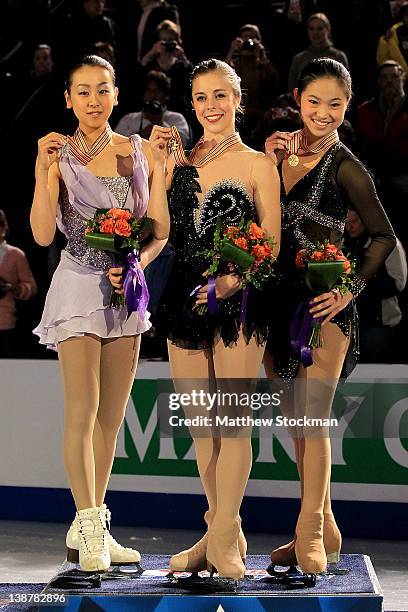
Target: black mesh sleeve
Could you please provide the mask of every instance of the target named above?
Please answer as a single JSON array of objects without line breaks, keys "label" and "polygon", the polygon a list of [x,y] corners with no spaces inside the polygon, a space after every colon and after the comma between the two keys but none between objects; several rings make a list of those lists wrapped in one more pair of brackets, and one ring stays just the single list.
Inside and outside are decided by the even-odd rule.
[{"label": "black mesh sleeve", "polygon": [[361,266],[352,283],[351,291],[355,297],[362,291],[369,280],[382,265],[396,244],[395,234],[379,199],[373,182],[368,172],[360,162],[355,157],[347,157],[341,161],[338,168],[336,181],[343,197],[348,203],[350,208],[354,208],[360,217],[371,239],[371,243],[367,249],[361,262]]}]

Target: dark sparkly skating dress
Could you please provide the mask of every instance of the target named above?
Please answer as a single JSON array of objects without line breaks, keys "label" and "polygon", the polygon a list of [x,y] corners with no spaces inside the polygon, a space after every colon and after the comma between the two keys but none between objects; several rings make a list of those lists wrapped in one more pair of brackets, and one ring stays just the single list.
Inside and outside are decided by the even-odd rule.
[{"label": "dark sparkly skating dress", "polygon": [[[225,179],[212,181],[206,191],[200,186],[206,181],[201,181],[198,170],[193,166],[175,168],[169,196],[169,207],[171,218],[170,240],[175,252],[174,266],[166,287],[155,322],[160,333],[167,335],[171,342],[184,349],[209,349],[220,337],[226,346],[233,346],[239,337],[242,289],[227,299],[217,300],[218,314],[214,316],[208,313],[203,315],[196,314],[192,309],[195,299],[189,295],[199,285],[205,285],[208,281],[202,276],[211,263],[199,253],[213,246],[214,233],[219,217],[225,226],[238,224],[241,219],[258,221],[251,191],[250,170],[238,171],[242,164],[248,164],[248,153],[244,159],[241,152],[230,152],[212,164],[223,164]],[[253,335],[259,345],[267,341],[268,330],[268,307],[262,291],[250,287],[245,321],[242,328],[247,343]],[[205,192],[204,198],[200,204],[197,195]],[[231,176],[236,169],[237,178]],[[257,153],[249,158],[254,159]]]},{"label": "dark sparkly skating dress", "polygon": [[[395,245],[394,233],[375,191],[374,185],[367,171],[355,156],[341,143],[335,143],[323,156],[317,165],[294,185],[286,195],[281,179],[282,227],[281,246],[277,264],[277,278],[270,296],[271,310],[271,330],[266,349],[274,357],[274,369],[279,376],[288,379],[295,377],[300,363],[297,355],[292,351],[290,341],[290,323],[300,302],[311,295],[303,280],[303,275],[295,266],[296,253],[302,248],[310,247],[312,243],[322,243],[325,239],[341,248],[348,208],[354,208],[360,216],[372,240],[367,250],[358,274],[354,276],[352,291],[354,298],[363,290],[368,280],[379,268]],[[332,319],[346,336],[352,336],[341,376],[348,376],[356,365],[358,354],[358,322],[354,299]]]}]

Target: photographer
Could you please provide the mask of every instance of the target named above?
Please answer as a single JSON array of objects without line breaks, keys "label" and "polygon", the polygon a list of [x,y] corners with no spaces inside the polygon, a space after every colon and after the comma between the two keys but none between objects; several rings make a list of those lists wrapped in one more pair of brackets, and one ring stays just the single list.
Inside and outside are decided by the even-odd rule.
[{"label": "photographer", "polygon": [[[227,55],[225,61],[234,67],[234,60],[238,58],[243,47],[248,49],[254,46],[258,49],[261,61],[268,61],[267,58],[264,46],[263,47],[260,31],[257,25],[253,24],[245,24],[240,29],[237,36],[232,41]],[[248,44],[245,44],[249,41],[253,41]]]},{"label": "photographer", "polygon": [[157,41],[146,55],[142,58],[141,63],[147,73],[152,70],[163,71],[171,80],[171,89],[169,99],[169,106],[173,109],[184,114],[189,110],[189,97],[188,86],[193,66],[186,56],[182,44],[180,27],[175,23],[169,20],[165,20],[159,24],[157,31]]},{"label": "photographer", "polygon": [[245,112],[245,123],[240,129],[241,136],[245,139],[248,135],[262,120],[264,114],[271,106],[273,101],[279,93],[279,76],[275,67],[267,57],[264,46],[262,45],[260,32],[256,25],[246,24],[239,29],[239,36],[232,41],[226,60],[235,70],[241,79],[241,87],[247,93],[244,100]]},{"label": "photographer", "polygon": [[16,312],[16,300],[28,300],[36,294],[37,287],[24,252],[19,249],[8,244],[5,239],[8,233],[8,225],[5,213],[0,208],[0,358],[14,358],[17,354],[17,339],[15,330],[17,321]]},{"label": "photographer", "polygon": [[186,120],[182,114],[180,113],[167,110],[167,104],[171,88],[171,80],[162,72],[151,70],[146,77],[146,82],[143,94],[143,107],[141,111],[128,113],[122,117],[115,129],[115,131],[126,136],[137,133],[144,138],[148,139],[154,125],[158,125],[165,127],[176,126],[182,139],[184,148],[188,146],[190,138],[190,131]]}]

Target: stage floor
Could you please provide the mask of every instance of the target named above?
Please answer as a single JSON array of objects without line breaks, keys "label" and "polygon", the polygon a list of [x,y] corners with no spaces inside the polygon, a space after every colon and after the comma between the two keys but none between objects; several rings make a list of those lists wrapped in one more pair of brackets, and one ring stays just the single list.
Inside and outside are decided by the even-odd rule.
[{"label": "stage floor", "polygon": [[[49,580],[60,566],[63,558],[65,530],[62,524],[35,523],[0,521],[0,583],[43,583]],[[343,548],[343,553],[350,554],[358,553],[370,556],[384,594],[384,611],[408,612],[408,586],[406,578],[408,574],[407,542],[346,539]],[[189,531],[148,529],[117,527],[113,533],[122,544],[136,547],[144,554],[167,554],[171,551],[179,550],[189,545],[199,537],[199,533]],[[260,534],[249,534],[248,538],[250,554],[267,554],[271,548],[283,542],[285,538],[280,535]]]}]

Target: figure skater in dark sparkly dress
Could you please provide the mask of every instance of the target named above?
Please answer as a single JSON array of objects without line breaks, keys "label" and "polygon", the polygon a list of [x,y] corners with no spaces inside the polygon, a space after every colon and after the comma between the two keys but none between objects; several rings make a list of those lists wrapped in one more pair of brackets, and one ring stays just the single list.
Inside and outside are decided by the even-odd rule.
[{"label": "figure skater in dark sparkly dress", "polygon": [[[171,221],[171,241],[175,250],[175,263],[160,308],[160,319],[167,333],[170,364],[176,391],[188,391],[198,379],[203,387],[210,388],[222,381],[223,388],[233,379],[258,379],[268,332],[268,309],[261,291],[250,289],[245,320],[241,325],[240,317],[242,294],[239,279],[230,273],[216,277],[217,315],[186,313],[185,306],[193,289],[203,284],[197,295],[197,304],[206,304],[208,288],[202,276],[209,264],[198,252],[212,247],[217,220],[221,219],[226,226],[237,225],[240,219],[254,220],[262,227],[266,235],[275,239],[277,255],[280,235],[279,179],[275,165],[268,157],[244,145],[235,129],[235,116],[240,110],[241,91],[239,78],[233,69],[224,62],[212,59],[197,65],[192,76],[192,101],[197,118],[205,132],[195,147],[186,164],[177,166],[171,156],[168,167],[169,206]],[[190,430],[194,441],[197,464],[208,505],[204,518],[208,528],[202,539],[190,548],[172,556],[170,564],[172,571],[199,571],[211,566],[217,569],[219,576],[236,580],[243,578],[245,572],[246,542],[241,527],[240,508],[252,464],[251,431],[239,432],[235,435],[203,428],[199,431]]]},{"label": "figure skater in dark sparkly dress", "polygon": [[[266,151],[279,167],[282,193],[282,242],[277,266],[280,278],[279,299],[271,300],[272,327],[264,361],[269,378],[282,377],[304,383],[305,393],[300,413],[308,415],[318,406],[320,416],[328,418],[340,373],[347,376],[355,365],[357,353],[355,308],[354,299],[383,263],[395,244],[394,233],[378,198],[371,177],[363,165],[338,139],[337,129],[342,123],[351,95],[351,78],[346,68],[334,59],[322,58],[309,63],[300,74],[298,86],[294,93],[300,107],[304,128],[296,133],[276,132],[266,140]],[[330,498],[331,448],[328,433],[315,435],[306,428],[294,436],[297,466],[300,478],[302,503],[294,540],[272,552],[272,564],[291,565],[298,563],[305,572],[324,572],[328,562],[338,562],[341,545],[341,535],[333,515]],[[324,317],[322,329],[323,346],[312,350],[313,365],[305,368],[291,348],[290,323],[300,302],[310,295],[295,266],[296,252],[315,243],[329,242],[341,247],[348,207],[357,210],[371,238],[359,271],[353,279],[350,291],[344,295],[337,292],[324,293],[312,300],[310,311],[314,317]]]}]

